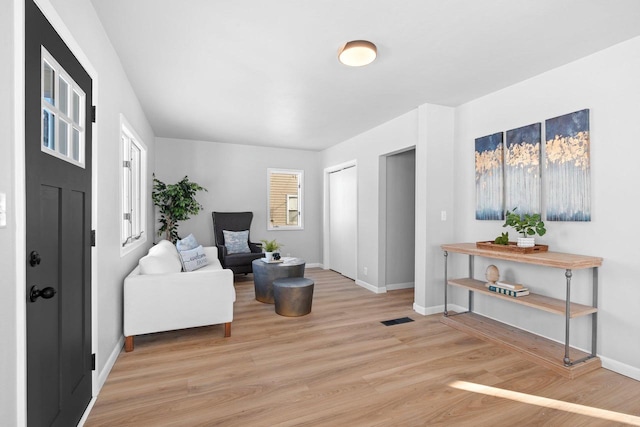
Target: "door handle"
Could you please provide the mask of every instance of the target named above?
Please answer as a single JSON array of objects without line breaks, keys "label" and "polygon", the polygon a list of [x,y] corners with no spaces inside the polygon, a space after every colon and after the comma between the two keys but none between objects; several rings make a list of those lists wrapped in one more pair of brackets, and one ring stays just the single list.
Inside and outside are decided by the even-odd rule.
[{"label": "door handle", "polygon": [[53,297],[56,293],[55,289],[51,287],[46,287],[42,290],[38,289],[39,288],[35,285],[31,287],[30,292],[30,300],[31,302],[35,302],[39,297],[41,297],[45,299],[49,299]]}]

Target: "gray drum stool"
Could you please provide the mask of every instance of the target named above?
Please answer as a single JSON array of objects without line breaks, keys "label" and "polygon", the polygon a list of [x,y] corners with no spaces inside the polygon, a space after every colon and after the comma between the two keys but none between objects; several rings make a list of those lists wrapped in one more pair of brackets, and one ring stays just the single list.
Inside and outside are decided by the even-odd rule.
[{"label": "gray drum stool", "polygon": [[311,311],[314,285],[314,281],[308,278],[300,277],[292,277],[290,278],[284,278],[276,279],[273,283],[273,289],[275,304],[275,309],[276,313],[283,316],[292,317],[302,316],[310,313]]}]

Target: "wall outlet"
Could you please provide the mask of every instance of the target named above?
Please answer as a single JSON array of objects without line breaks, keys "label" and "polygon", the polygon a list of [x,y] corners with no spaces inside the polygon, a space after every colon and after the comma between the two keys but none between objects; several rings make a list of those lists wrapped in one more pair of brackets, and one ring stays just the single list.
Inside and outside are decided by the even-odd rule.
[{"label": "wall outlet", "polygon": [[366,267],[364,267],[363,270],[364,275],[366,276],[368,273],[368,268]]},{"label": "wall outlet", "polygon": [[447,219],[447,212],[446,210],[442,210],[441,213],[441,221],[446,221]]}]

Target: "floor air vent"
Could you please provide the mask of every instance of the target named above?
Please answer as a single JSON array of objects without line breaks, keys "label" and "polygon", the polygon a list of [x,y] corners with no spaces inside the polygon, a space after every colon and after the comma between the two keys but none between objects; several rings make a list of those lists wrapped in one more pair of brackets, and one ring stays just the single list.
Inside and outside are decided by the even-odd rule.
[{"label": "floor air vent", "polygon": [[399,318],[380,322],[386,326],[388,326],[400,324],[411,322],[414,320],[408,317],[402,317],[404,318]]}]

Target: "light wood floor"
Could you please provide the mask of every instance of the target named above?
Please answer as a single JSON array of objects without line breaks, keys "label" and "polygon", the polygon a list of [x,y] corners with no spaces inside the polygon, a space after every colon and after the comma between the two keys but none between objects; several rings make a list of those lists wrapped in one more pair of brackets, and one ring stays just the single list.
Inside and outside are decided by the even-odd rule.
[{"label": "light wood floor", "polygon": [[[120,355],[85,425],[90,426],[416,426],[425,425],[488,426],[591,426],[640,425],[640,383],[602,368],[573,380],[563,378],[544,368],[535,365],[502,348],[471,337],[440,323],[438,315],[423,317],[412,310],[413,290],[402,290],[376,295],[335,273],[318,269],[307,269],[306,276],[316,280],[312,314],[290,319],[275,314],[273,306],[255,301],[251,275],[236,280],[237,299],[231,338],[224,338],[222,325],[136,337],[134,352]],[[380,321],[409,316],[414,322],[388,326],[381,325]]]}]

